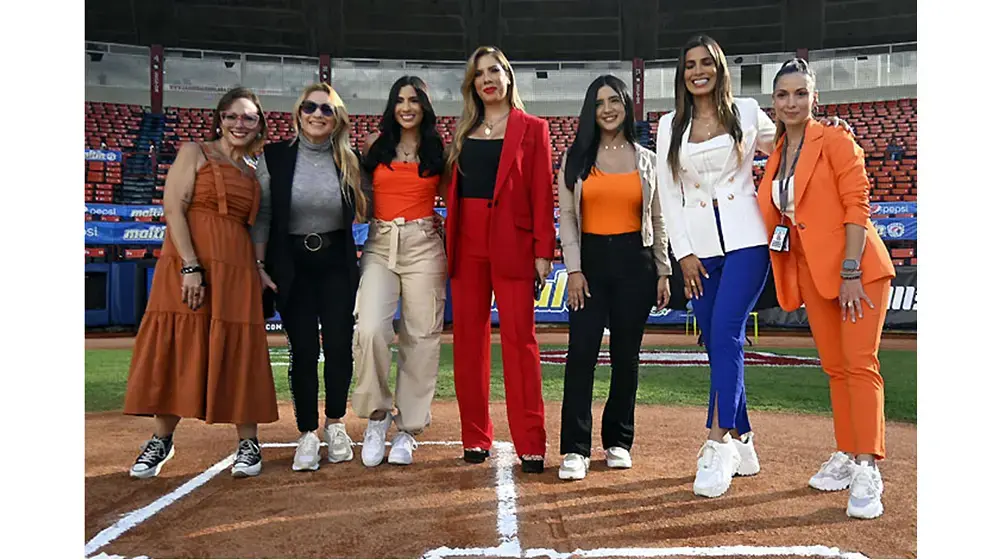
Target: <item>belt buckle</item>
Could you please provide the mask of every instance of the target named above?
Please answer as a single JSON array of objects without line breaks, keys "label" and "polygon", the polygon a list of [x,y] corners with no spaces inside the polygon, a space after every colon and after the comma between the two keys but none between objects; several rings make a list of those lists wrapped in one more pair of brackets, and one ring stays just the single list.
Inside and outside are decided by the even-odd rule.
[{"label": "belt buckle", "polygon": [[[306,235],[303,239],[303,244],[306,249],[311,252],[315,252],[320,250],[323,245],[323,240],[320,234],[316,233],[311,233]],[[313,248],[310,244],[310,239],[314,237],[318,240],[318,244]]]}]

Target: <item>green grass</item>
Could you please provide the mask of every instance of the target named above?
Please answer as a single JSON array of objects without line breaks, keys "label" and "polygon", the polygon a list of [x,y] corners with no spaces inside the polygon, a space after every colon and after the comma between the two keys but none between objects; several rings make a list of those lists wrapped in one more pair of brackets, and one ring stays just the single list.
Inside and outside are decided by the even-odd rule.
[{"label": "green grass", "polygon": [[[822,414],[830,414],[828,377],[817,367],[771,367],[747,366],[745,375],[751,409]],[[709,386],[708,368],[703,367],[641,367],[637,403],[644,404],[702,406],[706,404]],[[85,358],[85,408],[89,412],[121,409],[123,401],[131,350],[87,350]],[[883,350],[879,354],[885,383],[885,413],[887,419],[915,423],[917,414],[916,399],[917,386],[916,369],[917,354],[913,351]],[[436,399],[455,399],[452,345],[442,345]],[[562,397],[563,366],[543,365],[543,397],[550,402],[560,402]],[[492,366],[491,393],[493,399],[500,400],[504,398],[500,345],[492,347]],[[595,378],[594,399],[603,402],[609,392],[610,367],[598,367]],[[279,400],[290,400],[286,366],[274,366],[275,385]],[[800,350],[753,348],[760,351],[808,356],[816,356],[815,350]]]}]

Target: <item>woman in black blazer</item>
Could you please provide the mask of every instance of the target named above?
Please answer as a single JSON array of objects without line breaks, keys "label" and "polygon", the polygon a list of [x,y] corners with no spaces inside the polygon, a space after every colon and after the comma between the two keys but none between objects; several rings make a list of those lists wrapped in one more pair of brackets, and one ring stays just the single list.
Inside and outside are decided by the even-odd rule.
[{"label": "woman in black blazer", "polygon": [[[352,228],[355,218],[363,222],[369,203],[362,190],[362,176],[358,155],[351,147],[349,117],[341,97],[326,83],[307,86],[293,109],[296,139],[267,145],[258,163],[257,175],[262,187],[261,207],[253,231],[262,286],[271,290],[288,339],[290,359],[289,380],[300,437],[292,467],[294,471],[313,471],[320,466],[320,437],[328,443],[328,461],[334,463],[352,460],[351,440],[343,422],[353,369],[352,346],[355,296],[360,276]],[[320,346],[318,323],[323,327],[324,380],[326,392],[325,424],[318,434],[318,387],[317,368]]]}]

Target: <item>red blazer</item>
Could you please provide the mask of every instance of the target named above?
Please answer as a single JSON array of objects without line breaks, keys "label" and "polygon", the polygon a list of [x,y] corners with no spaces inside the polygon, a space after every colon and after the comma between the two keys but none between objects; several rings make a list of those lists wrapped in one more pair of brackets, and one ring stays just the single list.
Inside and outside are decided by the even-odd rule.
[{"label": "red blazer", "polygon": [[[535,277],[534,258],[554,259],[555,246],[554,206],[552,160],[549,130],[547,121],[512,108],[507,125],[494,190],[489,246],[494,273],[507,278],[531,279]],[[453,167],[447,193],[446,244],[449,278],[455,275],[456,263],[460,206],[457,186],[458,170]]]},{"label": "red blazer", "polygon": [[[837,127],[829,127],[812,120],[807,124],[802,150],[794,175],[794,213],[797,227],[810,274],[817,289],[824,298],[833,299],[838,297],[841,284],[840,272],[846,247],[845,224],[856,224],[866,229],[866,240],[861,259],[862,284],[896,275],[888,252],[869,217],[869,195],[870,185],[865,168],[864,152],[846,132]],[[794,253],[770,251],[778,302],[785,311],[792,311],[802,306],[802,300],[797,277],[797,271]],[[781,150],[786,137],[782,136],[777,142],[767,164],[758,192],[758,202],[769,237],[781,220],[781,214],[772,199],[772,183],[777,173]]]}]

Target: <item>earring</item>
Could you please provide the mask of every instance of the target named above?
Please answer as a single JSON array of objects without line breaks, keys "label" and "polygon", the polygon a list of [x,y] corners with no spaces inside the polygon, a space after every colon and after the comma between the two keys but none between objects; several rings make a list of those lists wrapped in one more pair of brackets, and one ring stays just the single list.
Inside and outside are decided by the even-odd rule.
[{"label": "earring", "polygon": [[216,131],[217,135],[221,136],[221,128],[219,128],[217,127]]}]

